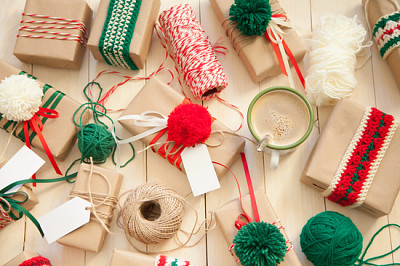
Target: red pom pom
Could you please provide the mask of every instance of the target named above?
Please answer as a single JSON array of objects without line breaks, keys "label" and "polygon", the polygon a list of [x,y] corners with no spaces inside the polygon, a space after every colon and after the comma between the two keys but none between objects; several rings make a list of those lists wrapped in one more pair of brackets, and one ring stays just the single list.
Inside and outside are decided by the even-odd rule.
[{"label": "red pom pom", "polygon": [[48,259],[41,256],[37,256],[25,261],[18,266],[52,266],[49,260]]},{"label": "red pom pom", "polygon": [[181,104],[176,107],[169,115],[167,124],[168,130],[168,137],[167,141],[173,141],[177,144],[186,147],[190,147],[196,145],[194,144],[205,142],[210,135],[211,131],[212,118],[210,114],[207,109],[199,105],[192,103],[187,104]]}]

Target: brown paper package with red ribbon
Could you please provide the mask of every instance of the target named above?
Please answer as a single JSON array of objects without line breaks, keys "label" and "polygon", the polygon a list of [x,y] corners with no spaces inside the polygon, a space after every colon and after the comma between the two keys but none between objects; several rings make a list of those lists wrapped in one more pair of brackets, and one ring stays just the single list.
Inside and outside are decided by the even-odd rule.
[{"label": "brown paper package with red ribbon", "polygon": [[[157,112],[167,117],[175,107],[181,104],[185,101],[185,97],[169,86],[153,76],[137,95],[123,113],[121,117],[129,115],[139,115],[144,112],[153,111]],[[213,147],[208,147],[211,160],[229,167],[237,157],[239,152],[243,150],[245,142],[242,138],[229,134],[224,134],[224,139],[221,144],[221,134],[211,134],[206,142],[213,143],[220,143],[220,145]],[[139,126],[132,120],[120,120],[121,125],[134,135],[137,135],[148,130],[148,128]],[[220,121],[214,120],[211,127],[211,132],[220,130],[225,131],[229,131]],[[213,164],[219,179],[228,171],[222,166]],[[157,135],[157,133],[142,138],[142,141],[147,145],[151,144]],[[166,142],[168,133],[166,132],[156,141],[158,143]],[[175,159],[169,162],[173,164],[183,171],[183,164],[175,164],[180,158],[174,158]],[[162,156],[162,151],[160,148],[161,144],[154,147],[154,151],[158,152]],[[160,100],[154,100],[155,98]],[[174,155],[172,152],[170,155]]]},{"label": "brown paper package with red ribbon", "polygon": [[[229,19],[229,11],[234,1],[232,0],[209,0],[217,16],[221,22],[226,34],[230,39],[233,46],[254,82],[259,82],[266,78],[275,76],[281,73],[281,67],[276,55],[274,48],[269,40],[267,40],[266,36],[244,36]],[[293,28],[283,28],[284,33],[283,38],[292,52],[294,59],[299,63],[303,58],[306,52],[305,46]],[[273,14],[285,14],[284,10],[282,9],[277,0],[270,0],[270,3]]]}]

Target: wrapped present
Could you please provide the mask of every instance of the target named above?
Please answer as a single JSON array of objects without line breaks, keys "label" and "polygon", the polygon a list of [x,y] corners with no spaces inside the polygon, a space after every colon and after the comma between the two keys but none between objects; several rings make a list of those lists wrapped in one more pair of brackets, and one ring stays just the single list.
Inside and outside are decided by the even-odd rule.
[{"label": "wrapped present", "polygon": [[110,0],[102,0],[99,6],[93,25],[88,43],[89,48],[96,59],[112,65],[135,70],[142,69],[149,49],[154,25],[157,18],[160,6],[160,0],[149,0],[145,1],[139,0],[134,1]]},{"label": "wrapped present", "polygon": [[107,228],[109,228],[118,199],[119,193],[123,179],[123,175],[113,170],[107,169],[97,166],[93,166],[92,176],[90,178],[90,171],[91,165],[82,163],[78,172],[73,190],[71,191],[70,198],[79,197],[88,201],[90,201],[89,189],[89,182],[94,205],[100,205],[96,207],[96,212],[106,227],[106,228],[94,217],[92,209],[91,214],[91,220],[90,222],[59,239],[57,242],[63,245],[94,252],[98,252],[102,249],[107,232]]},{"label": "wrapped present", "polygon": [[81,65],[87,41],[92,15],[92,11],[85,0],[61,0],[57,1],[47,0],[30,0],[26,2],[14,50],[14,55],[20,60],[28,63],[44,65],[51,67],[75,69],[79,69]]},{"label": "wrapped present", "polygon": [[49,260],[48,259],[41,256],[34,252],[30,251],[24,251],[4,265],[2,266],[51,266],[51,264]]},{"label": "wrapped present", "polygon": [[[123,113],[121,117],[132,115],[138,115],[147,112],[156,112],[167,117],[175,107],[185,102],[185,97],[166,84],[162,82],[156,77],[153,76],[137,95]],[[220,143],[220,144],[213,147],[207,147],[212,161],[217,162],[228,167],[232,164],[237,157],[240,151],[243,150],[245,142],[242,138],[229,134],[224,134],[224,141],[221,143],[221,138],[220,134],[211,134],[205,142],[214,143]],[[167,153],[168,145],[157,145],[153,147],[153,151],[165,158],[173,165],[177,166],[177,169],[184,170],[179,153],[182,147],[179,147],[180,150],[174,148]],[[135,136],[148,130],[148,127],[143,127],[134,121],[129,119],[124,120],[118,120],[119,123]],[[141,138],[143,142],[147,145],[166,142],[168,137],[165,130]],[[213,120],[211,127],[211,132],[222,131],[229,131],[219,120]],[[218,165],[214,165],[217,176],[222,177],[227,170],[222,166]],[[153,100],[156,98],[161,100]]]},{"label": "wrapped present", "polygon": [[[42,150],[58,159],[63,159],[71,149],[76,140],[78,129],[73,122],[72,119],[74,113],[80,105],[79,103],[61,92],[56,90],[49,85],[43,83],[38,81],[43,90],[44,94],[41,106],[43,108],[51,109],[59,114],[57,118],[44,116],[38,117],[43,125],[41,133],[48,149],[44,148],[43,142],[37,132],[33,131],[32,126],[28,126],[29,142],[33,146]],[[10,133],[17,124],[17,127],[13,134],[22,140],[26,142],[26,137],[24,133],[24,123],[18,123],[11,120],[7,120],[2,114],[0,117],[0,127]],[[5,62],[0,60],[0,80],[3,80],[13,75],[27,75],[23,72]],[[82,117],[83,124],[85,123],[90,119],[90,114],[87,110]],[[33,76],[28,75],[28,77],[35,79]]]},{"label": "wrapped present", "polygon": [[[270,41],[264,36],[259,36],[255,35],[251,36],[246,36],[242,34],[240,30],[236,28],[236,23],[232,22],[229,15],[231,6],[235,2],[232,0],[209,0],[212,6],[223,26],[227,35],[230,39],[233,46],[246,68],[254,82],[259,82],[268,77],[275,76],[281,73],[280,63],[275,53],[274,48]],[[293,57],[298,63],[302,60],[306,52],[306,48],[294,29],[286,27],[282,27],[283,32],[284,30],[283,38],[293,55]],[[269,0],[273,14],[281,14],[285,15],[285,11],[282,9],[277,0]]]},{"label": "wrapped present", "polygon": [[397,123],[392,116],[384,113],[375,108],[366,108],[348,100],[340,100],[332,111],[324,127],[321,135],[310,157],[301,179],[302,182],[318,190],[323,191],[323,195],[342,206],[355,207],[377,217],[389,214],[397,196],[400,186],[400,157],[397,153],[400,142],[400,133],[397,129]]},{"label": "wrapped present", "polygon": [[367,2],[369,3],[366,7],[366,16],[368,16],[368,22],[371,27],[372,34],[377,44],[378,49],[381,56],[386,59],[390,67],[399,87],[400,85],[400,49],[398,49],[400,42],[399,36],[400,24],[400,8],[398,3],[394,0],[362,0],[364,8]]},{"label": "wrapped present", "polygon": [[[260,220],[264,222],[276,225],[280,230],[286,240],[287,247],[287,251],[283,261],[279,265],[286,266],[300,266],[301,264],[296,254],[293,249],[292,243],[288,239],[282,226],[269,201],[263,191],[257,190],[254,193],[258,208],[259,216]],[[235,221],[238,219],[238,215],[242,213],[242,208],[240,203],[240,199],[234,199],[215,211],[216,220],[230,248],[229,249],[235,258],[234,252],[232,248],[232,242],[238,232]],[[243,208],[247,210],[252,210],[252,205],[250,195],[242,196]],[[228,246],[227,251],[228,253]]]},{"label": "wrapped present", "polygon": [[156,258],[138,253],[114,249],[111,261],[110,266],[117,266],[121,265],[128,266],[133,266],[137,265],[144,266],[169,266],[173,265],[178,266],[193,266],[189,261],[185,261],[178,259],[162,255],[158,255]]}]

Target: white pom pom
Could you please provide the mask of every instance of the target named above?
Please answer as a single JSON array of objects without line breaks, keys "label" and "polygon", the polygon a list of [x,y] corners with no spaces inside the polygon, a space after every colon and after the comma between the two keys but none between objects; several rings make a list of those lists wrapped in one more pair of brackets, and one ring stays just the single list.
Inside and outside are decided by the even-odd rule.
[{"label": "white pom pom", "polygon": [[31,79],[24,75],[13,75],[6,78],[0,83],[0,112],[4,115],[6,119],[14,121],[25,121],[30,120],[33,116],[39,109],[42,102],[43,92],[41,88],[39,83],[35,80]]}]

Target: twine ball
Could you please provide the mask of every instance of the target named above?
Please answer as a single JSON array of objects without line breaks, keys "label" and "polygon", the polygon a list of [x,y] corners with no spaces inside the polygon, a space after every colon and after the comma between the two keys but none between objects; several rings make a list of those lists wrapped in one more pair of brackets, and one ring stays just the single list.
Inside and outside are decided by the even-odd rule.
[{"label": "twine ball", "polygon": [[184,205],[180,196],[172,189],[163,184],[155,183],[146,183],[132,190],[129,194],[121,210],[120,215],[125,232],[140,242],[147,244],[155,244],[163,242],[173,237],[177,232],[181,225],[184,212]]},{"label": "twine ball", "polygon": [[89,160],[92,156],[94,163],[101,163],[105,162],[107,158],[111,155],[116,145],[115,141],[112,135],[105,126],[98,124],[93,123],[82,126],[78,134],[78,147],[82,155],[82,158]]},{"label": "twine ball", "polygon": [[354,265],[362,251],[363,237],[358,229],[351,220],[350,218],[336,212],[329,211],[325,211],[309,219],[303,228],[300,237],[300,242],[302,250],[305,254],[308,260],[312,262],[316,266],[341,266]]}]

